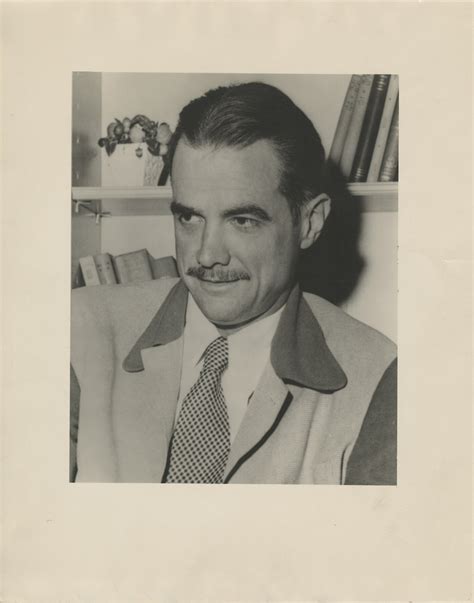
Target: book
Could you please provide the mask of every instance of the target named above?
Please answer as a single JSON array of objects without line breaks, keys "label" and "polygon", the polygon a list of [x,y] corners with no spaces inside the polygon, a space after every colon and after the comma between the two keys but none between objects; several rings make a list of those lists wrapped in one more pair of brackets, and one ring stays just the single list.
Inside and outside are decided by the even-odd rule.
[{"label": "book", "polygon": [[94,260],[99,278],[101,284],[116,284],[117,281],[110,254],[106,253],[94,255]]},{"label": "book", "polygon": [[398,75],[391,75],[383,110],[378,132],[367,177],[367,182],[377,182],[379,177],[383,157],[394,111],[399,89],[399,80]]},{"label": "book", "polygon": [[350,123],[361,81],[361,75],[352,75],[345,97],[341,110],[330,152],[329,158],[335,165],[339,164]]},{"label": "book", "polygon": [[379,181],[384,182],[389,182],[394,181],[398,171],[398,150],[399,128],[399,100],[397,99],[394,111],[391,125],[383,158],[380,172]]},{"label": "book", "polygon": [[179,277],[175,258],[172,256],[168,256],[156,259],[151,257],[150,262],[152,271],[153,279],[156,279],[170,277]]},{"label": "book", "polygon": [[93,286],[101,284],[100,280],[94,259],[93,255],[80,258],[79,261],[84,281],[86,286]]},{"label": "book", "polygon": [[374,75],[363,74],[360,85],[350,123],[341,157],[340,165],[340,169],[345,178],[348,179],[351,173],[353,162],[357,147],[365,115],[372,86]]},{"label": "book", "polygon": [[113,258],[113,263],[118,283],[123,283],[138,282],[152,280],[153,276],[148,251],[145,249],[140,250],[119,255]]},{"label": "book", "polygon": [[365,182],[367,177],[371,159],[379,127],[385,100],[390,79],[390,75],[375,75],[370,94],[354,159],[350,178],[352,182]]}]

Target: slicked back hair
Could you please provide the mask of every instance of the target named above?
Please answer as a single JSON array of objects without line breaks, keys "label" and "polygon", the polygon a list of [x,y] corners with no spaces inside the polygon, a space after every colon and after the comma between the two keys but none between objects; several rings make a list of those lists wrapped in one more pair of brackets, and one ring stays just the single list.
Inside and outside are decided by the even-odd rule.
[{"label": "slicked back hair", "polygon": [[253,82],[212,89],[202,96],[192,101],[182,109],[177,126],[169,145],[168,161],[171,173],[174,154],[178,143],[181,139],[191,147],[198,148],[203,146],[244,148],[260,140],[267,140],[272,144],[280,162],[280,181],[279,190],[289,203],[295,223],[299,220],[301,206],[324,191],[324,174],[325,156],[320,137],[311,121],[293,102],[290,98],[276,87],[261,82]]}]

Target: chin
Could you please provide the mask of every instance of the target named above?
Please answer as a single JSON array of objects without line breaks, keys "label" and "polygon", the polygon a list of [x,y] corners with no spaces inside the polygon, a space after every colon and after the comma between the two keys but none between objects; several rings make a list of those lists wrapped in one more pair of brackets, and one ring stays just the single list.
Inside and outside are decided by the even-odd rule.
[{"label": "chin", "polygon": [[201,296],[194,296],[197,304],[203,313],[210,322],[224,326],[231,326],[245,321],[238,309],[231,307],[229,303],[222,300],[213,300],[206,299]]},{"label": "chin", "polygon": [[242,286],[243,281],[239,281],[221,285],[203,282],[187,276],[185,282],[197,305],[209,321],[225,325],[230,325],[241,322],[246,320],[241,316],[246,313],[242,303],[242,299],[243,295]]}]

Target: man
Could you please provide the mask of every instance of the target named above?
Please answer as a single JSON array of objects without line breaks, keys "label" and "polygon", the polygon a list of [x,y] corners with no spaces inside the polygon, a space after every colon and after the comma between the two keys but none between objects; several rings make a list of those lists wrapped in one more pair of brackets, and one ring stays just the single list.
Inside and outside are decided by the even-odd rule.
[{"label": "man", "polygon": [[213,90],[183,108],[170,150],[177,265],[180,278],[124,286],[85,288],[74,292],[72,322],[73,403],[72,436],[73,475],[80,481],[237,483],[396,484],[396,407],[395,346],[379,333],[353,319],[322,298],[301,292],[295,279],[299,255],[317,240],[330,210],[330,200],[323,190],[324,152],[317,131],[300,109],[280,90],[258,82]]}]

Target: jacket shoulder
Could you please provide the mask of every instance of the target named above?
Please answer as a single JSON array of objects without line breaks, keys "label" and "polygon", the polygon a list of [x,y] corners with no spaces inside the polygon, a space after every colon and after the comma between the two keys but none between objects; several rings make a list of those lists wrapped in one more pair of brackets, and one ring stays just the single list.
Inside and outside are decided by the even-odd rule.
[{"label": "jacket shoulder", "polygon": [[124,311],[129,315],[139,315],[151,307],[156,311],[178,279],[174,278],[161,279],[137,283],[110,285],[104,285],[92,287],[81,287],[72,291],[71,305],[72,317],[83,321],[94,318],[96,323],[106,323],[112,321]]},{"label": "jacket shoulder", "polygon": [[318,322],[329,346],[337,356],[348,357],[365,357],[369,360],[377,357],[384,365],[384,369],[393,361],[397,354],[397,347],[389,338],[370,326],[354,318],[338,307],[324,299],[313,294],[304,293],[304,297]]},{"label": "jacket shoulder", "polygon": [[354,446],[349,457],[344,484],[363,485],[396,485],[397,481],[397,365],[395,359],[388,367],[379,383],[373,396]]},{"label": "jacket shoulder", "polygon": [[115,341],[119,337],[124,340],[137,338],[152,319],[172,288],[178,282],[177,278],[164,278],[151,281],[119,285],[104,285],[93,287],[85,287],[73,290],[71,301],[71,344],[72,352],[85,345],[90,341],[99,337],[105,342]]}]

